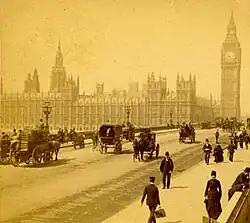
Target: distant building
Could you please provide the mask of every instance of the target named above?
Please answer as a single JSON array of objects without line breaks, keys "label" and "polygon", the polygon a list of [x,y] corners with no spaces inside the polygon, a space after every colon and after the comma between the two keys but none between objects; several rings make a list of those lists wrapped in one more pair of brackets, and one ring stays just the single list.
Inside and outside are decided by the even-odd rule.
[{"label": "distant building", "polygon": [[140,96],[139,86],[139,82],[129,82],[128,85],[128,96],[132,97],[136,97]]},{"label": "distant building", "polygon": [[64,97],[68,98],[69,99],[74,101],[77,100],[79,93],[79,77],[77,77],[77,81],[73,80],[72,74],[71,77],[67,76],[65,66],[64,68],[63,61],[63,54],[62,56],[60,41],[59,41],[58,45],[58,49],[56,55],[55,64],[52,68],[50,86],[50,92],[59,93]]},{"label": "distant building", "polygon": [[40,93],[40,83],[37,70],[36,68],[34,71],[33,77],[31,79],[31,74],[28,74],[28,76],[26,80],[24,82],[24,91],[25,93],[29,93],[33,92],[36,93]]},{"label": "distant building", "polygon": [[241,59],[241,53],[242,53],[239,41],[238,41],[236,33],[236,27],[232,12],[229,24],[227,28],[227,33],[226,38],[222,44],[221,55],[221,115],[223,118],[230,117],[235,117],[239,120],[241,116],[240,113],[240,81]]},{"label": "distant building", "polygon": [[35,127],[39,123],[39,119],[45,115],[42,112],[42,106],[46,99],[52,104],[52,111],[49,120],[50,130],[56,130],[59,128],[74,128],[77,130],[92,130],[97,129],[108,120],[112,123],[123,123],[126,119],[126,107],[131,108],[130,121],[137,126],[157,126],[187,122],[199,122],[213,117],[213,106],[210,99],[197,98],[196,93],[196,80],[195,75],[190,74],[188,80],[184,80],[183,76],[177,75],[176,86],[176,92],[169,91],[167,85],[167,78],[160,75],[157,79],[155,73],[150,73],[146,82],[140,92],[139,87],[139,83],[134,83],[129,86],[128,91],[124,90],[114,89],[113,92],[105,92],[104,83],[97,83],[95,93],[91,95],[79,94],[79,77],[75,83],[72,77],[68,77],[65,69],[63,65],[63,59],[59,42],[55,64],[52,68],[50,88],[49,92],[45,93],[40,92],[40,83],[36,68],[32,79],[30,74],[25,82],[24,93],[6,93],[2,95],[0,108],[2,117],[1,128],[7,129],[20,128],[27,126]]}]

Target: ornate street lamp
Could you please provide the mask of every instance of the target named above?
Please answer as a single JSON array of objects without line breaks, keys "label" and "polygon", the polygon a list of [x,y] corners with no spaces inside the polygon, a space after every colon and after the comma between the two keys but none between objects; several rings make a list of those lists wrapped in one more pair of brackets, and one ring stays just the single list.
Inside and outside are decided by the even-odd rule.
[{"label": "ornate street lamp", "polygon": [[131,109],[130,105],[126,105],[125,108],[126,113],[127,117],[127,127],[129,125],[129,121],[130,117]]},{"label": "ornate street lamp", "polygon": [[43,105],[42,110],[43,108],[43,113],[45,114],[46,124],[46,129],[49,130],[49,126],[48,122],[49,116],[50,115],[52,110],[52,106],[51,106],[49,101],[46,101]]}]

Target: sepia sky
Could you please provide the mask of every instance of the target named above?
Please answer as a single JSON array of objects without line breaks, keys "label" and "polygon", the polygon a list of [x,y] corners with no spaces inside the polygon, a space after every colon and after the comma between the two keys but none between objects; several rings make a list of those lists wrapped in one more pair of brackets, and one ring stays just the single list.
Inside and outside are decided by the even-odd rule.
[{"label": "sepia sky", "polygon": [[250,105],[248,101],[250,77],[250,0],[236,1],[224,0],[76,0],[0,0],[1,13],[2,59],[5,88],[9,91],[23,90],[23,82],[29,72],[33,72],[34,68],[38,69],[41,85],[41,90],[47,91],[49,87],[49,80],[51,69],[54,64],[58,41],[60,38],[64,59],[64,64],[68,74],[80,76],[81,91],[89,93],[94,91],[96,81],[104,82],[107,92],[113,88],[126,88],[128,80],[145,82],[149,72],[153,72],[167,76],[169,88],[174,90],[177,72],[188,78],[190,72],[196,74],[197,82],[197,94],[206,97],[212,92],[216,99],[220,99],[220,49],[226,35],[226,28],[230,20],[231,9],[234,9],[234,16],[237,27],[237,35],[242,47],[242,68],[241,77],[242,89],[241,106],[243,112],[250,112]]}]

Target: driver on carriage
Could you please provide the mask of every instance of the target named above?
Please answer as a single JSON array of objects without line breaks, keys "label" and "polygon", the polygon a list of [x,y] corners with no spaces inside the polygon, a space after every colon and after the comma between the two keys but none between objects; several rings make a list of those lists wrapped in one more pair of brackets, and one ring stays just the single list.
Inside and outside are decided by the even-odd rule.
[{"label": "driver on carriage", "polygon": [[43,119],[40,119],[40,127],[41,131],[43,131],[45,127],[43,121]]},{"label": "driver on carriage", "polygon": [[12,148],[12,146],[15,146],[16,149],[19,149],[20,141],[21,134],[21,130],[18,131],[18,133],[16,133],[16,129],[13,130],[13,136],[12,134],[10,148]]}]

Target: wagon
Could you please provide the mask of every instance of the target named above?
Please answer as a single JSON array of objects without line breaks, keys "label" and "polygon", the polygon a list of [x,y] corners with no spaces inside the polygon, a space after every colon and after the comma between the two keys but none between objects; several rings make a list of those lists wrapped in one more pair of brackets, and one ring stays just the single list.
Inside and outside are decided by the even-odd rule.
[{"label": "wagon", "polygon": [[107,152],[107,148],[114,148],[114,152],[117,153],[121,153],[122,151],[122,125],[114,124],[115,125],[109,124],[105,124],[101,126],[99,130],[100,144],[100,152],[102,155],[104,149],[106,154]]},{"label": "wagon", "polygon": [[155,151],[155,155],[157,159],[159,155],[159,146],[156,146],[156,133],[151,131],[152,130],[147,128],[145,129],[141,129],[141,131],[139,134],[139,135],[136,140],[139,143],[135,143],[135,144],[137,148],[133,148],[137,150],[137,153],[141,152],[141,159],[143,159],[143,155],[145,151],[149,156],[150,160],[153,156],[153,155]]},{"label": "wagon", "polygon": [[37,164],[42,163],[42,162],[47,163],[51,160],[54,152],[56,153],[56,158],[57,160],[57,156],[60,146],[60,142],[56,141],[49,140],[48,133],[49,132],[37,130],[33,130],[31,131],[26,131],[21,133],[20,140],[20,146],[17,150],[17,148],[11,148],[10,156],[11,162],[13,166],[19,166],[20,163],[24,163],[29,164],[31,161],[33,165]]},{"label": "wagon", "polygon": [[191,128],[188,126],[184,126],[186,127],[181,128],[179,134],[179,142],[182,143],[183,143],[188,139],[190,143],[195,143],[195,129],[193,127]]},{"label": "wagon", "polygon": [[135,130],[134,126],[130,125],[129,126],[123,127],[122,130],[123,138],[130,141],[130,142],[134,140],[135,134]]},{"label": "wagon", "polygon": [[80,150],[82,148],[84,148],[85,144],[84,139],[85,141],[85,136],[83,132],[77,132],[79,133],[72,134],[72,142],[75,149],[76,149],[76,145],[79,145]]}]

